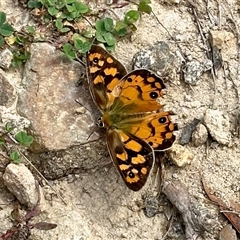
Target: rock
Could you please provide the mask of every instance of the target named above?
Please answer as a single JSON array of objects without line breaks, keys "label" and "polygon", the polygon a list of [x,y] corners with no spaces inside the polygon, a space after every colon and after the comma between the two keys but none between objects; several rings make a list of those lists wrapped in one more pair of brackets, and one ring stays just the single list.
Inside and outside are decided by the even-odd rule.
[{"label": "rock", "polygon": [[210,35],[209,35],[212,48],[215,47],[220,50],[221,50],[221,53],[223,61],[227,61],[229,58],[229,56],[233,56],[232,57],[236,55],[237,47],[237,39],[232,32],[229,32],[224,30],[222,31],[210,31]]},{"label": "rock", "polygon": [[135,54],[133,58],[133,69],[146,68],[158,73],[159,75],[163,77],[167,77],[170,75],[174,74],[173,71],[173,67],[175,59],[174,55],[172,54],[168,45],[168,44],[162,41],[159,41],[153,46],[145,50],[143,50]]},{"label": "rock", "polygon": [[208,137],[208,132],[206,128],[203,124],[198,124],[196,127],[196,128],[192,135],[192,141],[194,145],[195,146],[197,147],[202,145],[207,141]]},{"label": "rock", "polygon": [[13,58],[13,56],[12,52],[8,49],[4,49],[1,53],[0,51],[0,67],[6,70],[7,68],[8,70],[10,66]]},{"label": "rock", "polygon": [[190,164],[194,157],[192,153],[186,148],[178,144],[174,144],[169,150],[167,150],[168,155],[170,159],[173,163],[174,164],[179,167],[183,167],[187,165],[188,164]]},{"label": "rock", "polygon": [[219,240],[237,240],[237,237],[235,229],[233,229],[231,224],[227,224],[223,229],[221,229],[220,233]]},{"label": "rock", "polygon": [[185,126],[182,130],[182,132],[180,140],[180,144],[183,145],[184,145],[190,142],[192,137],[192,134],[198,124],[199,124],[200,120],[195,118],[194,118],[192,122]]},{"label": "rock", "polygon": [[188,84],[192,85],[196,85],[198,81],[200,76],[205,72],[212,68],[212,61],[208,59],[207,58],[204,62],[200,62],[195,60],[190,61],[186,63],[184,68],[183,69],[183,73],[184,81]]},{"label": "rock", "polygon": [[[35,43],[31,45],[31,57],[26,64],[21,87],[18,93],[19,97],[17,104],[17,109],[20,115],[25,117],[31,121],[31,131],[37,141],[31,146],[31,150],[37,152],[42,152],[45,150],[56,150],[65,149],[70,146],[82,143],[96,139],[95,134],[91,134],[95,123],[92,117],[91,113],[96,109],[90,95],[87,84],[82,84],[78,87],[74,86],[80,77],[81,72],[85,72],[85,68],[81,67],[80,63],[68,59],[59,51],[49,44],[45,43]],[[76,115],[76,109],[80,107],[76,100],[88,111]],[[94,110],[90,110],[94,105]],[[87,138],[91,135],[90,139]]]},{"label": "rock", "polygon": [[32,174],[27,167],[23,164],[15,164],[11,163],[6,167],[5,172],[3,176],[4,183],[5,185],[12,194],[18,199],[20,203],[26,206],[30,209],[33,209],[37,204],[39,200],[40,187]]},{"label": "rock", "polygon": [[14,102],[15,100],[14,93],[13,95],[14,89],[11,84],[10,84],[5,76],[5,74],[0,68],[0,106],[10,107]]},{"label": "rock", "polygon": [[231,140],[230,125],[230,123],[228,115],[223,112],[219,110],[217,110],[207,109],[203,120],[211,136],[218,142],[224,145],[228,145]]}]

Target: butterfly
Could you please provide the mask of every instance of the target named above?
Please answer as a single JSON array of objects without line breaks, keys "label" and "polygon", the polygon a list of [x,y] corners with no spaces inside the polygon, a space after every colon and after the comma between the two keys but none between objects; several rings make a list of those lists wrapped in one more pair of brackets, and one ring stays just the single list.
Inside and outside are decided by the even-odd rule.
[{"label": "butterfly", "polygon": [[176,138],[172,131],[178,130],[176,125],[172,123],[170,116],[172,112],[168,112],[158,111],[164,106],[160,104],[159,99],[163,94],[162,90],[165,86],[161,78],[151,71],[144,69],[139,69],[128,73],[123,65],[108,52],[100,46],[92,45],[86,56],[88,81],[92,97],[99,109],[102,115],[98,120],[97,126],[106,129],[106,138],[108,149],[114,164],[129,189],[137,191],[143,187],[147,180],[155,160],[155,156],[154,151],[162,151],[171,147]]}]

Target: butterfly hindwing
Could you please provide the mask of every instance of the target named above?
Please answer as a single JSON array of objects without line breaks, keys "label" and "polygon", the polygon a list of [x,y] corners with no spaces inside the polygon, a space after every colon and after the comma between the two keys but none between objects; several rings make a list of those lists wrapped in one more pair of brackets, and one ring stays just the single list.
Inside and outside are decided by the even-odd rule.
[{"label": "butterfly hindwing", "polygon": [[154,154],[152,148],[145,142],[133,136],[134,135],[127,134],[120,130],[108,130],[107,133],[107,138],[108,148],[112,159],[116,167],[120,173],[124,181],[129,188],[134,191],[138,191],[143,187],[146,182],[153,165],[154,161]]}]

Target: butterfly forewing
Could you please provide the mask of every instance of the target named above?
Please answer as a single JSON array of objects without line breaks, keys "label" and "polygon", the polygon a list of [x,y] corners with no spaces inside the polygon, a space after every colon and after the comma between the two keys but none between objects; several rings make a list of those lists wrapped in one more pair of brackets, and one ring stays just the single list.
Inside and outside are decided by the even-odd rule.
[{"label": "butterfly forewing", "polygon": [[152,148],[145,142],[137,138],[132,135],[122,132],[124,131],[112,129],[107,131],[107,138],[108,148],[115,166],[117,168],[126,184],[131,190],[136,191],[140,190],[146,182],[154,162],[154,154]]},{"label": "butterfly forewing", "polygon": [[91,49],[87,54],[87,65],[88,79],[92,96],[95,102],[101,110],[105,111],[108,101],[109,103],[108,95],[116,85],[117,85],[121,78],[127,74],[125,67],[111,55],[101,47],[96,45],[92,45]]},{"label": "butterfly forewing", "polygon": [[114,113],[117,112],[129,113],[133,114],[136,113],[154,111],[159,109],[163,106],[159,103],[159,99],[163,94],[162,89],[164,89],[165,85],[160,77],[148,70],[144,69],[139,69],[131,72],[122,78],[120,82],[116,85],[111,93],[115,99],[113,103],[114,104],[110,103],[111,105],[108,104],[108,109]]}]

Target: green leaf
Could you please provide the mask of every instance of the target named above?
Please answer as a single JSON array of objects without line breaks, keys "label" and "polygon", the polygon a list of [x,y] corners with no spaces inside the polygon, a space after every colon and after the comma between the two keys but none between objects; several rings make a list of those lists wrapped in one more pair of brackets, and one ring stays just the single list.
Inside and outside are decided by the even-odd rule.
[{"label": "green leaf", "polygon": [[47,9],[49,14],[52,16],[55,16],[59,11],[54,7],[48,7],[48,9]]},{"label": "green leaf", "polygon": [[92,38],[95,34],[96,30],[92,28],[89,28],[88,30],[82,33],[83,36],[87,38]]},{"label": "green leaf", "polygon": [[3,24],[0,26],[0,34],[4,36],[11,36],[12,35],[14,31],[11,25],[7,23]]},{"label": "green leaf", "polygon": [[66,0],[66,4],[70,4],[75,2],[77,0]]},{"label": "green leaf", "polygon": [[10,159],[14,162],[12,163],[19,164],[20,163],[20,159],[21,160],[19,155],[17,151],[13,151],[10,155]]},{"label": "green leaf", "polygon": [[55,6],[56,3],[55,0],[47,0],[49,5],[51,6]]},{"label": "green leaf", "polygon": [[118,21],[116,24],[115,29],[117,35],[120,36],[125,36],[127,32],[127,25],[126,23],[122,21]]},{"label": "green leaf", "polygon": [[91,46],[90,42],[84,42],[82,47],[81,52],[84,53],[88,52],[91,48]]},{"label": "green leaf", "polygon": [[140,15],[138,11],[135,10],[131,10],[127,12],[124,19],[124,22],[129,25],[135,22],[139,19]]},{"label": "green leaf", "polygon": [[106,46],[106,50],[108,50],[110,52],[115,50],[115,45],[110,46],[106,45],[105,48]]},{"label": "green leaf", "polygon": [[55,23],[56,28],[59,30],[63,28],[63,24],[61,19],[59,18],[58,18]]},{"label": "green leaf", "polygon": [[143,12],[150,14],[152,11],[152,10],[151,6],[147,5],[152,2],[148,0],[141,0],[138,6],[138,11]]},{"label": "green leaf", "polygon": [[6,22],[6,14],[4,12],[0,12],[0,26]]},{"label": "green leaf", "polygon": [[104,38],[102,34],[97,31],[96,32],[96,37],[97,41],[104,43],[106,43],[106,40]]},{"label": "green leaf", "polygon": [[65,53],[66,53],[71,51],[72,49],[72,45],[68,43],[66,43],[65,45],[64,43],[63,50]]},{"label": "green leaf", "polygon": [[87,13],[89,10],[88,6],[84,4],[79,2],[75,2],[74,4],[77,11],[82,14]]},{"label": "green leaf", "polygon": [[29,0],[27,4],[28,8],[32,8],[30,9],[37,8],[41,8],[42,6],[41,2],[34,0]]},{"label": "green leaf", "polygon": [[109,46],[115,45],[116,41],[115,37],[110,33],[109,32],[105,34],[104,37],[104,38]]},{"label": "green leaf", "polygon": [[62,27],[64,28],[60,29],[60,32],[64,33],[70,31],[70,28],[66,27]]},{"label": "green leaf", "polygon": [[35,34],[36,31],[34,27],[32,26],[27,26],[27,31],[32,34]]},{"label": "green leaf", "polygon": [[2,47],[4,43],[4,39],[1,35],[0,37],[0,47]]},{"label": "green leaf", "polygon": [[110,32],[113,31],[113,19],[109,18],[105,18],[103,21],[104,27],[106,30],[106,31]]},{"label": "green leaf", "polygon": [[64,43],[63,50],[63,51],[65,54],[69,59],[73,59],[76,58],[76,54],[75,53],[72,49],[73,49],[72,45],[68,43],[66,43],[65,45]]},{"label": "green leaf", "polygon": [[73,12],[75,10],[73,6],[71,5],[66,5],[66,7],[69,13],[70,11],[70,13]]},{"label": "green leaf", "polygon": [[101,19],[97,21],[96,22],[95,26],[98,33],[102,34],[106,33],[105,26],[104,25],[104,21]]},{"label": "green leaf", "polygon": [[30,146],[33,141],[33,137],[30,135],[28,135],[24,132],[22,131],[18,133],[17,134],[15,137],[17,141],[21,144],[25,146]]},{"label": "green leaf", "polygon": [[4,139],[0,138],[0,145],[3,145],[5,143]]},{"label": "green leaf", "polygon": [[83,45],[83,41],[82,41],[79,39],[75,39],[74,44],[75,48],[78,50],[80,50],[81,49]]},{"label": "green leaf", "polygon": [[5,129],[7,132],[11,132],[15,127],[11,124],[13,123],[7,122],[5,126]]}]

